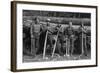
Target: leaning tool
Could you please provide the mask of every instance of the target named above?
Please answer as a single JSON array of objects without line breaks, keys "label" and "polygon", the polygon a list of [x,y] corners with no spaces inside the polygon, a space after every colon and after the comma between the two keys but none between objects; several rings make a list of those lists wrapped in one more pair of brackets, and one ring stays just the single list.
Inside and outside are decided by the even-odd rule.
[{"label": "leaning tool", "polygon": [[57,35],[54,46],[52,54],[52,58],[53,57],[55,52],[57,41],[59,33],[59,32],[58,30]]},{"label": "leaning tool", "polygon": [[43,59],[45,59],[45,58],[46,46],[48,33],[48,29],[46,32],[45,42],[44,43],[43,55]]}]

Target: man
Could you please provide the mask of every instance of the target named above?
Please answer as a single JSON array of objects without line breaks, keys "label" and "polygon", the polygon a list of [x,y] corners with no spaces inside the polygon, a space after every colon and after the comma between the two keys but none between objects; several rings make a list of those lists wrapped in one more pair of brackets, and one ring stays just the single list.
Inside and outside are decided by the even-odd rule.
[{"label": "man", "polygon": [[[74,40],[73,39],[74,39],[74,31],[72,26],[72,22],[69,22],[69,26],[67,28],[65,28],[64,33],[66,37],[66,42],[67,42],[66,45],[67,46],[67,51],[66,51],[68,56],[71,56],[73,52],[73,49],[74,49]],[[67,41],[68,41],[68,42]],[[68,44],[68,45],[67,45]]]},{"label": "man", "polygon": [[[52,32],[50,29],[50,22],[49,24],[50,20],[51,19],[47,19],[47,24],[42,24],[41,27],[40,32],[39,45],[40,45],[38,50],[37,53],[38,54],[46,53],[47,49],[51,49],[52,47],[52,41],[50,35]],[[47,34],[47,39],[46,37]],[[49,51],[48,53],[50,53]]]},{"label": "man", "polygon": [[53,49],[52,56],[53,57],[55,52],[59,54],[59,55],[63,55],[62,48],[62,38],[63,40],[62,36],[63,38],[61,30],[61,25],[59,23],[55,28],[54,34],[55,32],[56,34],[54,40],[55,41]]},{"label": "man", "polygon": [[87,32],[85,28],[83,22],[79,28],[79,36],[80,42],[81,54],[80,56],[85,55],[83,56],[87,56],[87,51],[86,38],[86,32]]},{"label": "man", "polygon": [[34,19],[31,24],[30,27],[31,39],[31,53],[34,57],[36,54],[36,52],[39,47],[38,43],[39,45],[39,38],[40,28],[39,19],[38,18],[34,18]]}]

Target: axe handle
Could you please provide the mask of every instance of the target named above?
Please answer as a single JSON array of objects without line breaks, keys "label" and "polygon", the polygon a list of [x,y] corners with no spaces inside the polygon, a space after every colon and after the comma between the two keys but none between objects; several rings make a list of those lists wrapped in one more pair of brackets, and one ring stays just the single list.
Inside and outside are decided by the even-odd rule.
[{"label": "axe handle", "polygon": [[82,56],[84,52],[83,41],[83,30],[82,32]]},{"label": "axe handle", "polygon": [[45,57],[46,45],[47,41],[48,31],[46,31],[46,35],[44,44],[43,55],[43,60]]},{"label": "axe handle", "polygon": [[81,38],[82,42],[81,44],[82,46],[81,53],[79,57],[79,58],[83,55],[84,51],[83,42],[83,30],[82,33],[82,37],[81,35],[82,40]]},{"label": "axe handle", "polygon": [[67,38],[66,41],[66,57],[68,54],[68,42],[67,44],[68,40]]},{"label": "axe handle", "polygon": [[59,31],[58,31],[56,40],[54,46],[52,54],[52,56],[53,58],[54,54],[56,47],[58,37],[59,33]]}]

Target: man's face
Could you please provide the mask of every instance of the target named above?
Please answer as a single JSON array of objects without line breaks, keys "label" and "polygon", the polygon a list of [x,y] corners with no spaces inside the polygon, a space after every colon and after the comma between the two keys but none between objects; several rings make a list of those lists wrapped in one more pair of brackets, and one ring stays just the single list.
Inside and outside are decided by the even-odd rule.
[{"label": "man's face", "polygon": [[83,23],[82,25],[81,23],[81,27],[84,27]]},{"label": "man's face", "polygon": [[69,26],[72,27],[72,22],[69,22]]},{"label": "man's face", "polygon": [[47,22],[47,26],[49,26],[49,24],[51,23]]},{"label": "man's face", "polygon": [[39,19],[36,19],[36,23],[38,24],[39,23]]}]

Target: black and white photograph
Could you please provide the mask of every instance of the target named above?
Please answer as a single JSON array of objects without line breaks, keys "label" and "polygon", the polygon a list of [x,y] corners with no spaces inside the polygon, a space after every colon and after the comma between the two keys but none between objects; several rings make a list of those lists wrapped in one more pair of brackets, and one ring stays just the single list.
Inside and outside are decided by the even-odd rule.
[{"label": "black and white photograph", "polygon": [[69,12],[65,12],[47,11],[43,11],[27,10],[23,10],[23,62],[30,62],[53,61],[60,61],[67,60],[65,61],[72,60],[76,60],[91,59],[91,13],[85,13]]},{"label": "black and white photograph", "polygon": [[40,70],[61,69],[72,68],[89,67],[93,67],[97,66],[97,6],[79,5],[62,4],[50,3],[29,2],[21,2],[14,1],[12,4],[11,31],[12,29],[11,34],[11,46],[11,65],[12,71],[21,71]]}]

